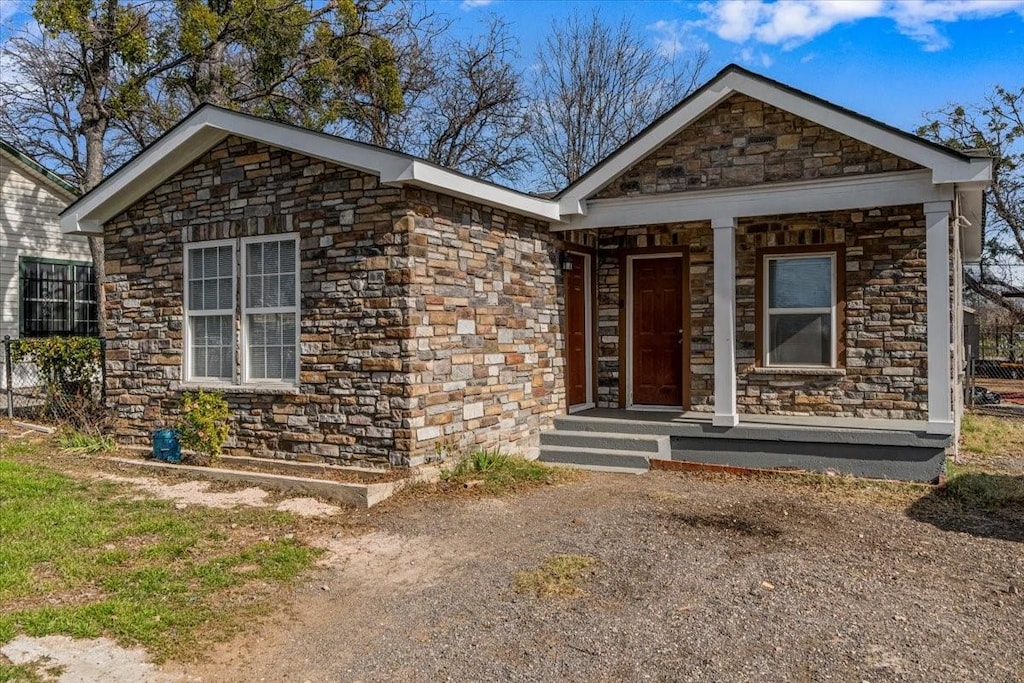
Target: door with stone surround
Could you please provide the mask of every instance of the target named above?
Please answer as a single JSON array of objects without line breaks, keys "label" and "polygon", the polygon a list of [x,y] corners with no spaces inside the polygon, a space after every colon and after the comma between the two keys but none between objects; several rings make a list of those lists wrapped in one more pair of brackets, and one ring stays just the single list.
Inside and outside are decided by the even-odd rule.
[{"label": "door with stone surround", "polygon": [[631,301],[631,325],[630,344],[631,382],[629,404],[635,406],[654,406],[681,407],[683,403],[684,337],[684,260],[681,253],[635,256],[630,259]]}]

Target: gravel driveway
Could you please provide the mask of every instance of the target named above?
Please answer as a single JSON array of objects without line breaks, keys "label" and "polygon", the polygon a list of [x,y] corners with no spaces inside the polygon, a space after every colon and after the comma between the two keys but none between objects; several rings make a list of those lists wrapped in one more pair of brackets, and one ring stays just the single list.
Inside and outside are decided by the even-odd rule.
[{"label": "gravel driveway", "polygon": [[[211,661],[188,672],[208,681],[548,681],[1023,681],[1024,673],[1024,543],[945,529],[907,516],[906,502],[868,495],[845,496],[775,479],[710,478],[654,471],[645,476],[595,475],[501,499],[403,498],[366,514],[366,533],[353,538],[347,530],[332,539],[328,565],[283,600],[287,613],[210,652]],[[513,591],[513,576],[559,554],[587,555],[598,560],[582,583],[584,596],[542,599]]]}]

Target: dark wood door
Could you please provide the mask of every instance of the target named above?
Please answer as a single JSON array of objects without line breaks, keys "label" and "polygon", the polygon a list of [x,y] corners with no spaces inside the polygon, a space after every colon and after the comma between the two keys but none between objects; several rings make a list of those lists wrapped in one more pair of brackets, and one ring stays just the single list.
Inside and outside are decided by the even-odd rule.
[{"label": "dark wood door", "polygon": [[580,254],[568,253],[565,260],[572,265],[570,269],[564,272],[566,294],[567,386],[567,401],[570,406],[587,403],[588,398],[587,375],[587,317],[586,308],[587,302],[585,265],[586,257]]},{"label": "dark wood door", "polygon": [[669,257],[632,259],[633,304],[632,319],[633,404],[650,405],[681,406],[683,401],[683,280],[683,259],[676,255]]}]

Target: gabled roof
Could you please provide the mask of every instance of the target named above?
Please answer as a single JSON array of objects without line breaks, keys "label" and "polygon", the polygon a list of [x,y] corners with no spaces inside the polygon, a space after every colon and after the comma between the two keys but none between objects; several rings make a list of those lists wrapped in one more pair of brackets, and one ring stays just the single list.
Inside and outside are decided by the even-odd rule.
[{"label": "gabled roof", "polygon": [[[383,148],[204,104],[60,214],[63,231],[99,235],[102,225],[230,135],[236,135],[379,176],[382,183],[397,186],[408,184],[555,223],[573,223],[587,212],[587,200],[606,185],[734,93],[746,95],[920,165],[934,185],[955,185],[974,208],[991,177],[991,159],[983,154],[954,150],[895,128],[740,67],[730,65],[575,182],[554,196],[530,195],[448,169],[433,162]],[[702,193],[686,193],[695,199]]]},{"label": "gabled roof", "polygon": [[29,155],[10,144],[0,138],[0,153],[11,160],[37,180],[59,195],[69,200],[79,195],[79,189],[51,171],[45,168]]},{"label": "gabled roof", "polygon": [[561,215],[568,216],[586,213],[584,201],[734,93],[741,93],[916,163],[932,171],[932,179],[935,184],[977,182],[987,183],[990,177],[991,161],[987,156],[962,152],[916,136],[743,68],[731,63],[677,105],[558,194]]},{"label": "gabled roof", "polygon": [[103,224],[126,209],[164,181],[230,135],[251,139],[342,166],[378,175],[383,184],[400,185],[406,184],[438,191],[548,221],[559,221],[556,203],[472,177],[419,158],[367,144],[283,123],[272,121],[207,104],[200,107],[61,213],[61,227],[66,232],[100,234]]}]

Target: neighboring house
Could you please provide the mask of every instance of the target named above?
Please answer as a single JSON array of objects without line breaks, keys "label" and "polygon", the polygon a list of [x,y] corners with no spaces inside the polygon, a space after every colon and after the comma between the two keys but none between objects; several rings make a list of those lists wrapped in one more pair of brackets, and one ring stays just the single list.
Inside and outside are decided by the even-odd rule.
[{"label": "neighboring house", "polygon": [[98,335],[95,276],[88,241],[85,236],[62,234],[58,215],[78,194],[74,187],[47,170],[24,153],[0,140],[0,336],[21,337],[58,335]]},{"label": "neighboring house", "polygon": [[935,145],[732,65],[572,185],[550,200],[522,194],[398,153],[208,106],[201,108],[62,214],[65,231],[105,237],[108,313],[107,391],[124,439],[145,442],[153,428],[173,422],[182,391],[200,387],[223,390],[234,408],[231,449],[276,457],[411,465],[473,446],[498,446],[555,461],[628,468],[646,467],[648,456],[763,467],[829,468],[868,475],[934,480],[958,428],[962,376],[961,263],[979,257],[982,191],[990,179],[991,160]]}]

